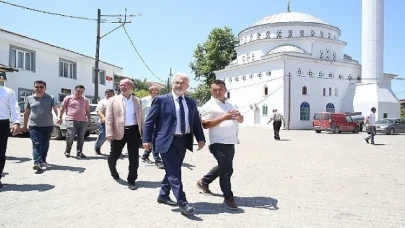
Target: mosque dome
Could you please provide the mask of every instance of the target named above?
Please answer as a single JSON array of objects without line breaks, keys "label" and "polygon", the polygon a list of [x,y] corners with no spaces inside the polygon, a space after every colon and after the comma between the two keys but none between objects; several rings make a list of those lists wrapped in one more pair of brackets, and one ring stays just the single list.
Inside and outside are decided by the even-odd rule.
[{"label": "mosque dome", "polygon": [[300,22],[315,23],[319,24],[330,25],[329,24],[318,18],[309,14],[297,12],[285,12],[287,13],[283,13],[273,14],[265,17],[253,24],[253,26],[263,25],[268,24],[282,23],[295,22]]}]

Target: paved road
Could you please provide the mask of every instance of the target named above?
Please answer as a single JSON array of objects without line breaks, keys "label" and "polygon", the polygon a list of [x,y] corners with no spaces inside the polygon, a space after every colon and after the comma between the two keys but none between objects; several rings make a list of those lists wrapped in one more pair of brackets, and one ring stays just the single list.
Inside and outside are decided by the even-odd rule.
[{"label": "paved road", "polygon": [[[35,174],[32,168],[30,142],[29,138],[11,138],[9,143],[8,160],[3,181],[6,185],[0,192],[0,227],[14,228],[25,227],[164,227],[322,227],[405,227],[405,168],[404,135],[376,136],[376,142],[384,145],[366,145],[363,139],[364,134],[317,134],[311,131],[282,131],[281,136],[286,140],[277,142],[272,140],[270,129],[242,128],[240,133],[241,145],[237,146],[234,168],[233,189],[241,210],[235,213],[227,211],[222,205],[222,198],[218,196],[207,196],[200,193],[195,185],[196,180],[211,168],[215,161],[206,148],[201,151],[187,154],[183,170],[183,179],[188,200],[199,209],[195,217],[186,217],[170,207],[156,203],[159,184],[164,172],[142,162],[139,171],[139,190],[133,191],[127,189],[125,183],[118,183],[112,180],[109,174],[105,158],[94,154],[92,140],[85,143],[85,152],[90,157],[86,160],[68,159],[63,156],[64,141],[52,141],[49,154],[49,161],[52,167],[42,174]],[[122,177],[126,177],[128,160],[119,160],[118,167]],[[214,192],[220,193],[219,185],[215,183],[211,187]],[[103,147],[103,152],[108,152],[107,147]]]}]

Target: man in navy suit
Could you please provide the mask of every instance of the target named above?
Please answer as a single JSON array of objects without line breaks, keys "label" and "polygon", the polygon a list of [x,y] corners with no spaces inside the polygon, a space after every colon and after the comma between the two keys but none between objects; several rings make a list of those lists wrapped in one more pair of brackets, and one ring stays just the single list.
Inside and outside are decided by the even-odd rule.
[{"label": "man in navy suit", "polygon": [[[187,149],[193,152],[193,134],[198,142],[198,150],[202,149],[205,144],[205,139],[200,117],[195,102],[188,97],[184,96],[189,86],[189,79],[187,75],[183,74],[177,74],[173,77],[172,84],[172,92],[164,95],[158,96],[153,100],[148,116],[146,118],[144,127],[143,144],[145,149],[150,150],[152,146],[152,138],[154,138],[154,150],[160,153],[162,158],[166,173],[162,182],[162,186],[157,201],[161,203],[173,206],[179,205],[179,208],[182,214],[192,214],[196,209],[189,204],[184,193],[181,175],[181,168],[185,155]],[[169,196],[171,188],[178,203],[171,200]]]}]

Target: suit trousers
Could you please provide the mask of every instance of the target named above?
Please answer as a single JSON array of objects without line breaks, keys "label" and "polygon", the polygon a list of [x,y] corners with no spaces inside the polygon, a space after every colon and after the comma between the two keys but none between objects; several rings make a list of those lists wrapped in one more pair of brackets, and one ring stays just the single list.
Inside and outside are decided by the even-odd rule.
[{"label": "suit trousers", "polygon": [[140,135],[138,125],[133,125],[135,126],[125,127],[124,137],[120,140],[112,140],[111,145],[111,149],[110,154],[108,159],[108,163],[110,171],[113,176],[118,176],[118,173],[116,169],[117,160],[118,160],[122,153],[124,146],[127,145],[128,156],[129,160],[129,171],[128,175],[127,180],[129,184],[135,184],[135,180],[136,180],[138,176],[139,158],[139,145]]},{"label": "suit trousers", "polygon": [[205,175],[202,179],[202,184],[207,185],[211,184],[215,179],[219,177],[219,183],[225,199],[229,199],[233,198],[233,193],[231,189],[231,177],[233,173],[233,160],[235,152],[235,148],[234,144],[226,144],[214,143],[209,146],[210,151],[218,162],[218,165],[211,169],[208,174]]},{"label": "suit trousers", "polygon": [[167,196],[170,194],[170,190],[173,190],[173,193],[179,205],[183,206],[187,204],[186,196],[183,190],[183,187],[181,175],[181,167],[185,156],[186,150],[186,140],[187,136],[178,137],[174,135],[171,145],[169,149],[166,153],[160,153],[165,169],[165,175],[163,180],[161,184],[162,184],[160,192],[160,196]]},{"label": "suit trousers", "polygon": [[8,119],[6,120],[0,120],[0,178],[1,180],[1,175],[4,169],[6,160],[6,154],[8,139],[10,132],[10,123]]}]

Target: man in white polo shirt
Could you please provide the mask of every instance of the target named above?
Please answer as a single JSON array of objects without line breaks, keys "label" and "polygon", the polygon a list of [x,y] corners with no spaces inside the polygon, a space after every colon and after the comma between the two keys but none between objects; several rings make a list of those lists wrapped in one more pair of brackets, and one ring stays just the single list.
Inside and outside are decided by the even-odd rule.
[{"label": "man in white polo shirt", "polygon": [[374,137],[376,134],[375,120],[375,116],[376,108],[372,106],[371,111],[367,117],[366,116],[367,131],[370,135],[369,136],[365,138],[365,140],[367,143],[368,145],[370,138],[371,140],[371,144],[375,145],[374,144]]},{"label": "man in white polo shirt", "polygon": [[226,89],[224,81],[220,80],[215,80],[211,85],[211,98],[202,108],[201,114],[202,124],[205,129],[209,129],[210,151],[216,159],[219,164],[213,168],[201,179],[197,181],[197,187],[207,194],[213,194],[209,189],[209,185],[218,177],[220,178],[220,187],[224,195],[224,205],[229,209],[236,210],[237,206],[234,200],[233,193],[231,189],[231,178],[233,171],[233,161],[235,150],[235,144],[239,144],[238,136],[239,124],[243,122],[243,117],[225,97]]}]

